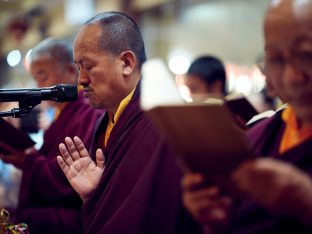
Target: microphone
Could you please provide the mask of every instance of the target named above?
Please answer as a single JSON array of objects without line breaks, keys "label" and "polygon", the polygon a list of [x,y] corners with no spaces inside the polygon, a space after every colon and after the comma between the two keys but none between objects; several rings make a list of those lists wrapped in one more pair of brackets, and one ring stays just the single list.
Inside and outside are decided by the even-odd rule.
[{"label": "microphone", "polygon": [[13,102],[23,100],[24,98],[35,97],[40,99],[41,100],[50,100],[58,102],[66,102],[75,101],[77,98],[78,93],[76,85],[68,84],[58,84],[52,87],[42,88],[20,89],[0,89],[0,102]]}]

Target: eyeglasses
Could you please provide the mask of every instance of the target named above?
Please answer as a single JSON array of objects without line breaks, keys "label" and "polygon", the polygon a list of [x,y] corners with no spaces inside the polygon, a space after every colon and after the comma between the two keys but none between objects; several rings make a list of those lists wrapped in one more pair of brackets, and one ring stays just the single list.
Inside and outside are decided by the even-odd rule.
[{"label": "eyeglasses", "polygon": [[281,76],[285,69],[286,65],[290,65],[297,71],[301,73],[304,73],[308,75],[312,75],[312,51],[307,51],[309,52],[298,52],[293,53],[290,57],[286,58],[283,56],[279,55],[267,56],[267,55],[263,57],[262,62],[262,69],[261,71],[265,74],[275,77],[276,76]]}]

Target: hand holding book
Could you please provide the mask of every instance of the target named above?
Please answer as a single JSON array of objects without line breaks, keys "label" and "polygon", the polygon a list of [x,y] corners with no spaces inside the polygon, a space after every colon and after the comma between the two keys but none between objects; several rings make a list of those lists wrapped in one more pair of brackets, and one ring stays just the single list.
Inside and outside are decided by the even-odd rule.
[{"label": "hand holding book", "polygon": [[25,158],[30,152],[30,151],[34,150],[33,147],[35,143],[27,134],[11,125],[11,124],[1,118],[0,119],[0,158],[7,163],[10,163],[17,167],[21,168]]},{"label": "hand holding book", "polygon": [[[251,154],[247,143],[243,131],[235,125],[231,113],[222,99],[212,99],[208,100],[204,103],[187,103],[181,98],[173,80],[159,61],[151,61],[143,66],[142,95],[141,103],[143,108],[161,134],[163,134],[177,154],[177,159],[180,164],[192,171],[202,173],[208,181],[215,183],[226,189],[230,185],[229,175],[241,162],[249,158]],[[166,89],[172,88],[172,91],[160,92],[154,87],[166,87]],[[169,92],[168,102],[165,102],[165,97]],[[159,94],[161,96],[161,102],[157,103]],[[158,75],[156,71],[164,70]],[[145,102],[149,100],[149,105]]]}]

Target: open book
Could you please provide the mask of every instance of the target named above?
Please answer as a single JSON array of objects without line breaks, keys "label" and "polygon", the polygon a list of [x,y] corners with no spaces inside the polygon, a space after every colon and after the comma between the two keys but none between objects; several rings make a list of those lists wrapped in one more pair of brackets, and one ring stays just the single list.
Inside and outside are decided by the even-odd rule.
[{"label": "open book", "polygon": [[[32,146],[34,146],[35,142],[24,132],[16,128],[2,118],[0,118],[0,142],[8,145],[18,150],[24,150]],[[0,152],[5,154],[8,153],[4,148],[0,146]]]},{"label": "open book", "polygon": [[149,60],[143,67],[143,76],[141,86],[141,104],[142,108],[147,114],[161,134],[166,138],[177,154],[178,161],[181,166],[195,172],[199,172],[204,174],[207,180],[226,188],[230,186],[229,175],[242,161],[248,159],[251,154],[242,129],[238,128],[235,124],[229,110],[221,99],[212,99],[208,100],[204,103],[186,103],[181,97],[173,79],[162,62],[158,60]]},{"label": "open book", "polygon": [[234,114],[236,118],[239,118],[242,122],[243,124],[247,124],[247,122],[255,116],[259,114],[257,110],[254,107],[242,93],[233,93],[235,94],[230,94],[224,97],[226,104],[230,111]]}]

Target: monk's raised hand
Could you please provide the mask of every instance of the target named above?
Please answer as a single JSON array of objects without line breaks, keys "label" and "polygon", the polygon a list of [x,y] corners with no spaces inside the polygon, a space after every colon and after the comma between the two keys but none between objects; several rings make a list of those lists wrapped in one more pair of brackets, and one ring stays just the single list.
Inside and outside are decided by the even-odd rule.
[{"label": "monk's raised hand", "polygon": [[80,196],[84,201],[89,197],[92,192],[97,186],[104,171],[105,167],[105,158],[103,153],[101,149],[96,150],[96,163],[92,160],[87,150],[82,142],[77,136],[72,139],[66,136],[65,140],[65,144],[61,143],[59,147],[61,155],[57,155],[57,160],[60,166],[68,180],[73,188]]}]

